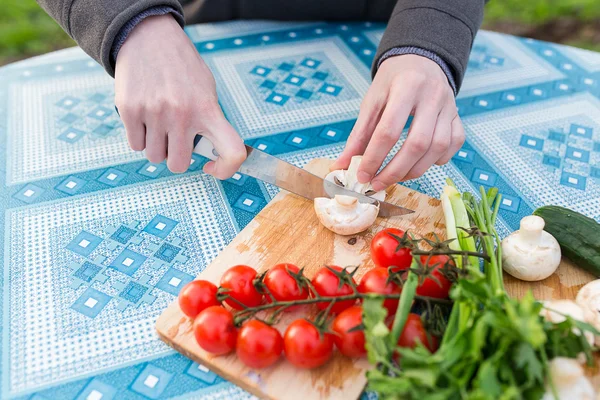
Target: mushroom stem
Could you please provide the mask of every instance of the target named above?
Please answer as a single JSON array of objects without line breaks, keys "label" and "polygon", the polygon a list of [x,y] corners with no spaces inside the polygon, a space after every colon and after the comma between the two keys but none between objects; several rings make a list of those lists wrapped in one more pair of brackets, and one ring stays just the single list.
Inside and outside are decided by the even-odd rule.
[{"label": "mushroom stem", "polygon": [[524,245],[534,248],[538,246],[541,240],[543,230],[545,225],[545,221],[539,216],[531,215],[523,218],[520,222],[520,227],[519,234]]}]

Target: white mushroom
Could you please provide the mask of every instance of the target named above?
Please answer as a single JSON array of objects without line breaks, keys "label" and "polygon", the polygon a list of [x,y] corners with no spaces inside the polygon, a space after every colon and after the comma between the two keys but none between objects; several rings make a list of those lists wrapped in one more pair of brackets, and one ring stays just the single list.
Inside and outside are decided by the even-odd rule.
[{"label": "white mushroom", "polygon": [[[593,326],[596,330],[600,331],[600,279],[589,282],[580,289],[576,297],[576,302],[584,311],[584,317],[586,322]],[[595,343],[596,346],[600,345],[600,336],[595,336]]]},{"label": "white mushroom", "polygon": [[536,281],[545,279],[554,273],[560,264],[561,258],[561,253],[559,244],[553,236],[547,232],[543,230],[545,223],[541,217],[532,215],[523,218],[520,223],[520,229],[507,237],[502,242],[502,253],[503,269],[511,275],[519,279],[527,281]]},{"label": "white mushroom", "polygon": [[[540,313],[546,320],[557,324],[566,321],[565,315],[582,322],[586,322],[586,311],[574,301],[570,300],[550,300],[542,302],[544,306]],[[584,335],[590,345],[594,345],[594,336],[591,332],[585,331]],[[580,330],[574,327],[573,332],[579,335],[582,334]]]},{"label": "white mushroom", "polygon": [[314,207],[319,221],[328,229],[340,235],[352,235],[363,231],[369,228],[376,220],[379,210],[379,205],[360,203],[357,198],[341,195],[336,195],[333,199],[325,198],[315,198],[314,203]]},{"label": "white mushroom", "polygon": [[350,163],[348,170],[336,170],[329,173],[324,179],[339,185],[340,185],[348,189],[368,196],[381,201],[385,201],[386,191],[374,192],[370,183],[359,183],[357,177],[358,169],[363,156],[353,156]]},{"label": "white mushroom", "polygon": [[555,397],[549,382],[546,384],[546,392],[541,400],[593,400],[595,397],[595,392],[593,387],[585,375],[582,367],[575,359],[558,357],[551,360],[549,364],[550,375],[558,397]]}]

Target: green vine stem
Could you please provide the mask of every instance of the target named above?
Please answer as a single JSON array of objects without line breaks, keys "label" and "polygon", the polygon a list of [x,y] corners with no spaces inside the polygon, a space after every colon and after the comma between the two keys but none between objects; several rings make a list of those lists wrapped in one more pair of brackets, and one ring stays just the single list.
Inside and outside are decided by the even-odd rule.
[{"label": "green vine stem", "polygon": [[[362,299],[369,297],[378,297],[382,299],[401,299],[402,293],[398,294],[391,294],[387,295],[374,293],[362,293],[359,292],[351,294],[337,297],[331,296],[318,296],[302,300],[290,301],[278,301],[254,307],[246,307],[235,314],[236,323],[240,324],[246,320],[253,317],[257,312],[275,309],[276,314],[282,312],[283,310],[292,306],[307,305],[319,303],[328,303]],[[422,301],[448,305],[452,305],[452,301],[448,299],[442,299],[425,296],[414,295],[414,299]],[[223,300],[229,299],[236,300],[225,293],[218,299]],[[418,279],[414,273],[408,274],[415,277],[415,290]],[[236,303],[243,305],[241,302]]]}]

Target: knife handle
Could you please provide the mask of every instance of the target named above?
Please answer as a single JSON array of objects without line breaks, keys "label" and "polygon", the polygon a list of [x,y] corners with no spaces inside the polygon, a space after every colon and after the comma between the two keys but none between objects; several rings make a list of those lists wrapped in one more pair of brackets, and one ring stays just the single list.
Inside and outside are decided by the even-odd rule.
[{"label": "knife handle", "polygon": [[213,161],[215,161],[219,156],[218,152],[215,149],[213,145],[210,140],[200,135],[196,135],[194,139],[194,153],[198,154],[207,158]]}]

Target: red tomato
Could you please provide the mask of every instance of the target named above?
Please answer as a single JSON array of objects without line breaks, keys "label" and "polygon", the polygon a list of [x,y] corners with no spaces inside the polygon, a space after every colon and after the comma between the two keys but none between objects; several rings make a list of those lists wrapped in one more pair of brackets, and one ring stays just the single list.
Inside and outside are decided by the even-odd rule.
[{"label": "red tomato", "polygon": [[226,354],[230,352],[235,348],[237,331],[234,322],[233,316],[231,312],[220,306],[212,306],[200,312],[194,321],[193,327],[195,337],[200,347],[211,354],[220,355]]},{"label": "red tomato", "polygon": [[[317,271],[311,282],[316,291],[320,296],[333,297],[343,296],[353,294],[352,288],[348,283],[344,283],[340,288],[340,279],[332,270],[340,272],[344,269],[338,266],[329,266],[327,267],[323,267]],[[336,302],[331,309],[331,313],[339,313],[355,304],[355,300],[343,300],[345,301]],[[319,302],[317,304],[318,308],[324,310],[329,306],[330,302]]]},{"label": "red tomato", "polygon": [[405,232],[399,229],[393,228],[387,228],[377,233],[371,242],[371,257],[376,266],[385,268],[394,267],[394,272],[407,269],[409,268],[412,261],[411,248],[408,243],[404,244],[400,244],[396,238],[391,235],[401,238],[404,236]]},{"label": "red tomato", "polygon": [[[228,289],[227,293],[234,299],[242,303],[248,307],[254,307],[260,305],[262,302],[263,297],[254,286],[254,281],[257,274],[253,268],[245,265],[238,265],[228,269],[221,278],[220,285],[223,288]],[[234,309],[239,310],[243,309],[243,307],[235,301],[231,299],[226,299],[225,303]]]},{"label": "red tomato", "polygon": [[279,358],[283,349],[283,339],[278,330],[259,320],[249,320],[243,324],[237,336],[236,349],[236,353],[239,359],[246,365],[252,368],[257,369],[269,367],[276,362]]},{"label": "red tomato", "polygon": [[440,270],[444,267],[445,263],[449,260],[449,257],[445,255],[439,255],[431,256],[428,261],[428,256],[424,255],[421,258],[421,262],[431,267],[435,265],[435,269],[431,273],[432,277],[436,277],[437,281],[429,277],[425,278],[416,290],[416,295],[426,296],[436,298],[448,298],[452,284],[443,274]]},{"label": "red tomato", "polygon": [[332,325],[332,329],[336,334],[334,338],[335,345],[342,354],[348,357],[361,357],[366,354],[364,330],[356,330],[348,333],[348,331],[362,324],[362,307],[358,306],[354,306],[345,310],[335,318]]},{"label": "red tomato", "polygon": [[299,319],[290,324],[284,334],[284,350],[286,358],[295,366],[301,368],[315,368],[321,366],[331,358],[333,351],[333,346],[334,342],[333,335],[328,333],[320,333],[316,327],[311,323],[303,319]]},{"label": "red tomato", "polygon": [[[294,301],[306,299],[308,298],[309,293],[306,286],[299,287],[297,280],[289,273],[298,274],[299,272],[299,268],[292,264],[278,264],[269,270],[264,277],[264,283],[269,291],[277,301]],[[266,302],[271,302],[270,296],[265,295]],[[287,310],[293,310],[294,306],[286,309]]]},{"label": "red tomato", "polygon": [[[392,294],[400,294],[402,290],[400,286],[393,282],[386,283],[389,277],[389,272],[387,268],[373,268],[363,276],[358,287],[358,292],[363,293]],[[394,315],[398,306],[399,300],[395,299],[385,299],[383,305],[388,311],[388,316]]]},{"label": "red tomato", "polygon": [[412,348],[416,347],[417,342],[421,342],[428,349],[432,352],[436,351],[438,347],[438,339],[430,335],[429,340],[421,319],[419,315],[412,313],[410,313],[398,341],[398,346]]},{"label": "red tomato", "polygon": [[211,306],[217,306],[221,304],[217,299],[217,286],[210,282],[203,280],[196,280],[189,283],[182,288],[179,294],[178,300],[181,309],[184,314],[191,318],[194,318],[203,310]]}]

